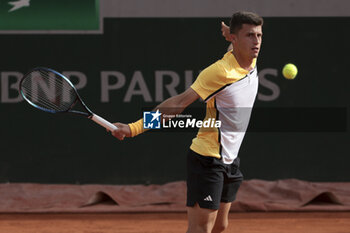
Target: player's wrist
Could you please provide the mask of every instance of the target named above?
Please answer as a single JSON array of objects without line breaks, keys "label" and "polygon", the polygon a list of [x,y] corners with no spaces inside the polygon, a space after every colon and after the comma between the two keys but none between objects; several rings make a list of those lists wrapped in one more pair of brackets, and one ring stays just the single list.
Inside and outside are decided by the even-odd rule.
[{"label": "player's wrist", "polygon": [[143,127],[143,118],[141,118],[141,119],[135,122],[131,123],[128,124],[128,125],[130,129],[130,137],[134,137],[144,132],[146,130]]}]

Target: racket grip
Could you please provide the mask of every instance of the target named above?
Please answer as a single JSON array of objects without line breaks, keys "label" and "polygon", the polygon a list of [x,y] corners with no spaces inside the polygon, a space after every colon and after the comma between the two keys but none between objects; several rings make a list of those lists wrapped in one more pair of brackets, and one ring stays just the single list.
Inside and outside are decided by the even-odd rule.
[{"label": "racket grip", "polygon": [[112,131],[119,128],[117,128],[117,127],[108,121],[99,116],[95,114],[94,113],[90,119],[92,120],[103,127],[111,131]]}]

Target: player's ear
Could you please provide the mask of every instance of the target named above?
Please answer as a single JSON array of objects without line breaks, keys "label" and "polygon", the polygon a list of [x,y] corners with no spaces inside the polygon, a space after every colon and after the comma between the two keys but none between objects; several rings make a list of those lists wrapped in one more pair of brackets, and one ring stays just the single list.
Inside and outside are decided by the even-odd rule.
[{"label": "player's ear", "polygon": [[232,33],[230,33],[230,41],[233,43],[235,43],[237,38],[236,39],[236,35]]}]

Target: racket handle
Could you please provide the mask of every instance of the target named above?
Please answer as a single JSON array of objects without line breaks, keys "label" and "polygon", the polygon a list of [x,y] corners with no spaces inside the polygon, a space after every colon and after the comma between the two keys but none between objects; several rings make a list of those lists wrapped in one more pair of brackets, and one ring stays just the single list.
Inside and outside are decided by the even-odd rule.
[{"label": "racket handle", "polygon": [[99,116],[95,114],[94,113],[90,119],[92,120],[103,127],[111,131],[112,131],[119,128],[117,128],[117,127],[108,121]]}]

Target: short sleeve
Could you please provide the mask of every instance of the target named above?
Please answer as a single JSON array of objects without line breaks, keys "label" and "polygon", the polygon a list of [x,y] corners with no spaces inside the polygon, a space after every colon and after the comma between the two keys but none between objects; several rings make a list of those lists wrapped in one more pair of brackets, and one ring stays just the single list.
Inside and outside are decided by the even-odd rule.
[{"label": "short sleeve", "polygon": [[226,85],[226,78],[225,69],[217,62],[216,62],[205,69],[201,72],[195,81],[191,86],[192,89],[205,101],[206,101],[216,94],[220,89]]}]

